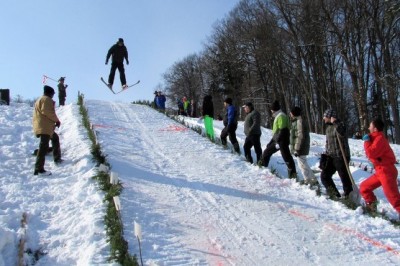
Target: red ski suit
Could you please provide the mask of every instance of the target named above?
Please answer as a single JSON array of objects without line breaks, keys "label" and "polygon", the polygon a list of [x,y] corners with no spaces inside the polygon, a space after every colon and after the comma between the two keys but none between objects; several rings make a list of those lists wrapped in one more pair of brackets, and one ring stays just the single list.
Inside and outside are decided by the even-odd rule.
[{"label": "red ski suit", "polygon": [[385,195],[389,202],[398,213],[400,213],[400,196],[397,183],[397,176],[398,172],[395,166],[396,160],[394,153],[384,135],[382,131],[380,131],[369,134],[370,140],[364,142],[364,147],[366,155],[373,165],[374,165],[375,173],[360,184],[360,192],[366,203],[369,204],[377,200],[373,192],[377,188],[381,186]]}]

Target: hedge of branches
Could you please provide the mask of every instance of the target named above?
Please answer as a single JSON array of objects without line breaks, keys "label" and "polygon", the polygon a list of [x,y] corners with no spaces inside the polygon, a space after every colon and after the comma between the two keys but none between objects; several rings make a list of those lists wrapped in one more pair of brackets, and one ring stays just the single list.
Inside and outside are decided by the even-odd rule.
[{"label": "hedge of branches", "polygon": [[[123,224],[115,207],[113,199],[114,196],[119,196],[123,188],[122,187],[121,183],[115,184],[110,184],[110,176],[108,172],[99,171],[93,178],[98,181],[100,189],[105,192],[106,213],[104,219],[108,240],[110,244],[111,252],[110,261],[116,261],[122,265],[131,266],[139,265],[137,261],[136,255],[133,256],[129,254],[128,247],[128,242],[124,239],[123,232]],[[110,166],[106,159],[106,156],[102,153],[100,144],[96,140],[96,136],[94,130],[92,129],[87,110],[84,105],[84,96],[81,94],[78,95],[78,104],[80,107],[80,112],[82,116],[82,122],[88,133],[89,138],[92,143],[91,148],[91,152],[94,162],[96,162],[98,166],[102,164],[110,168]]]}]

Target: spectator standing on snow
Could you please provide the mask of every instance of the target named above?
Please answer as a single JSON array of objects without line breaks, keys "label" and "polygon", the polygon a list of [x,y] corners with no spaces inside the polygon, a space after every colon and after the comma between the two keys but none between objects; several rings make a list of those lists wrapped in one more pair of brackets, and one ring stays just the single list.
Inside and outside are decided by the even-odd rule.
[{"label": "spectator standing on snow", "polygon": [[117,43],[112,46],[108,51],[105,64],[107,65],[110,57],[112,56],[112,60],[110,72],[108,80],[108,85],[111,89],[112,88],[114,80],[116,69],[119,71],[121,84],[124,90],[127,86],[124,67],[123,61],[126,60],[127,65],[129,65],[128,54],[127,48],[124,44],[124,40],[121,38],[119,38]]},{"label": "spectator standing on snow", "polygon": [[395,166],[396,160],[394,153],[389,144],[383,132],[384,124],[381,119],[374,119],[369,126],[369,133],[362,138],[364,141],[364,147],[366,155],[373,165],[374,165],[375,173],[365,180],[360,185],[360,192],[366,203],[367,212],[377,212],[377,199],[373,191],[382,185],[382,187],[384,194],[389,202],[400,215],[400,196],[397,181],[398,172]]},{"label": "spectator standing on snow", "polygon": [[290,136],[290,149],[292,153],[297,159],[298,164],[301,171],[304,177],[303,184],[314,186],[319,185],[317,180],[314,175],[314,174],[307,161],[307,155],[309,154],[310,146],[310,134],[308,126],[306,122],[302,119],[300,107],[295,106],[291,110],[290,115],[291,119]]},{"label": "spectator standing on snow", "polygon": [[220,135],[221,141],[223,146],[227,146],[227,138],[229,135],[229,139],[232,144],[235,151],[235,152],[240,153],[240,149],[239,144],[236,137],[236,131],[238,123],[237,118],[237,112],[236,108],[233,104],[233,102],[231,98],[226,98],[224,102],[224,106],[226,110],[226,112],[223,121],[224,127]]},{"label": "spectator standing on snow", "polygon": [[[324,116],[323,118],[326,125],[326,143],[325,147],[326,149],[325,154],[326,160],[321,173],[321,181],[325,188],[328,194],[331,198],[335,197],[340,198],[341,196],[332,178],[333,174],[337,171],[340,177],[343,187],[344,193],[344,197],[348,198],[353,189],[352,185],[346,165],[350,160],[350,151],[346,134],[346,128],[343,122],[338,119],[335,110],[329,109],[324,112]],[[343,156],[340,145],[343,147],[345,155]],[[346,161],[342,158],[345,157]]]},{"label": "spectator standing on snow", "polygon": [[186,116],[190,116],[190,111],[191,113],[190,107],[190,103],[186,96],[185,95],[182,99],[183,104],[184,114]]},{"label": "spectator standing on snow", "polygon": [[251,102],[249,102],[242,106],[247,114],[245,118],[244,124],[245,142],[243,147],[246,160],[252,164],[253,160],[251,153],[251,149],[253,146],[256,154],[257,160],[258,163],[261,159],[262,153],[261,143],[260,140],[262,132],[261,131],[261,117],[260,113],[256,110]]},{"label": "spectator standing on snow", "polygon": [[197,117],[197,107],[196,103],[192,98],[190,105],[190,111],[191,109],[190,117]]},{"label": "spectator standing on snow", "polygon": [[[49,142],[53,136],[55,127],[59,127],[61,123],[56,114],[55,111],[54,103],[52,99],[55,93],[54,89],[51,87],[46,85],[44,88],[44,95],[35,102],[33,114],[33,131],[37,138],[40,138],[40,142],[35,165],[34,175],[51,175],[51,172],[44,169],[45,160],[45,156],[48,151],[49,147]],[[59,141],[54,141],[53,146],[53,158],[56,163],[61,162],[61,154],[59,145]]]},{"label": "spectator standing on snow", "polygon": [[[51,152],[53,153],[53,158],[55,158],[54,162],[57,164],[62,163],[63,161],[61,158],[61,152],[59,138],[58,134],[54,131],[53,135],[51,137],[50,141],[52,144],[52,146],[48,148],[48,153]],[[37,156],[39,149],[35,149],[33,153],[33,155]],[[53,101],[53,105],[55,108],[55,101]]]},{"label": "spectator standing on snow", "polygon": [[154,104],[154,108],[157,109],[159,108],[158,103],[158,93],[156,90],[154,93],[154,96],[155,94],[153,102]]},{"label": "spectator standing on snow", "polygon": [[68,86],[69,85],[64,84],[65,78],[66,77],[60,77],[60,79],[58,81],[58,90],[59,106],[63,106],[65,105],[65,101],[67,94],[66,95],[66,90]]},{"label": "spectator standing on snow", "polygon": [[289,128],[290,126],[290,122],[288,117],[281,109],[280,105],[278,101],[274,101],[270,108],[272,115],[274,118],[273,126],[272,130],[273,136],[271,140],[264,151],[262,157],[262,165],[266,167],[268,166],[271,157],[276,151],[280,150],[282,157],[286,164],[288,169],[288,177],[293,179],[297,179],[297,174],[295,164],[289,148],[290,140],[290,132]]},{"label": "spectator standing on snow", "polygon": [[202,111],[202,115],[204,119],[204,123],[207,137],[211,140],[214,141],[214,130],[213,125],[214,113],[214,109],[213,105],[212,96],[210,95],[206,95],[203,100]]},{"label": "spectator standing on snow", "polygon": [[178,99],[177,103],[178,107],[178,115],[185,115],[184,112],[184,108],[183,103],[181,99]]},{"label": "spectator standing on snow", "polygon": [[165,94],[164,96],[160,90],[157,95],[157,103],[158,103],[157,105],[160,110],[165,111],[165,105],[166,99]]}]

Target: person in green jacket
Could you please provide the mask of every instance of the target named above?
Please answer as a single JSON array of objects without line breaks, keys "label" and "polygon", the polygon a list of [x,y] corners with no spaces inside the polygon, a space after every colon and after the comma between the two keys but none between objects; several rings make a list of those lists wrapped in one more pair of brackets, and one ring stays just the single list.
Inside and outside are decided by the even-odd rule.
[{"label": "person in green jacket", "polygon": [[261,166],[268,167],[271,156],[279,150],[280,150],[282,157],[286,164],[288,169],[288,177],[292,179],[297,179],[297,174],[295,164],[289,148],[290,140],[290,129],[289,131],[290,123],[289,118],[281,109],[281,107],[278,101],[274,101],[270,107],[270,109],[274,118],[273,126],[272,130],[273,136],[270,142],[268,143],[266,148],[263,152],[261,162]]},{"label": "person in green jacket", "polygon": [[182,99],[184,111],[184,115],[187,116],[191,115],[190,114],[190,103],[186,96],[185,95]]},{"label": "person in green jacket", "polygon": [[214,141],[214,131],[213,127],[214,109],[213,105],[212,96],[210,95],[206,95],[203,100],[202,113],[204,120],[205,128],[207,137],[212,141]]},{"label": "person in green jacket", "polygon": [[306,122],[302,119],[301,112],[301,107],[296,106],[291,109],[290,116],[291,120],[290,137],[290,149],[293,155],[297,158],[297,162],[300,169],[305,180],[298,180],[303,183],[312,187],[319,186],[319,184],[314,174],[307,161],[307,155],[309,154],[310,146],[310,135],[309,128]]}]

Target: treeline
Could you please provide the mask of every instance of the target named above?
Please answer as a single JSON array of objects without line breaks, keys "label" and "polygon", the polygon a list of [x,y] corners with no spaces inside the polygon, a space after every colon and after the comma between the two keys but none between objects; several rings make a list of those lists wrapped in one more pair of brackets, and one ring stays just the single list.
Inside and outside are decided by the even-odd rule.
[{"label": "treeline", "polygon": [[379,116],[387,121],[389,134],[395,143],[400,143],[399,99],[400,75],[400,2],[396,0],[242,0],[230,13],[227,17],[215,24],[212,34],[207,40],[203,51],[197,54],[192,54],[177,62],[164,73],[164,90],[172,103],[183,96],[200,103],[206,94],[212,94],[216,110],[222,110],[224,97],[232,97],[237,105],[252,101],[265,118],[264,125],[269,126],[271,121],[268,104],[275,99],[279,100],[287,112],[294,105],[300,106],[313,132],[323,133],[323,111],[328,108],[334,108],[350,129],[366,132],[372,117]]}]

